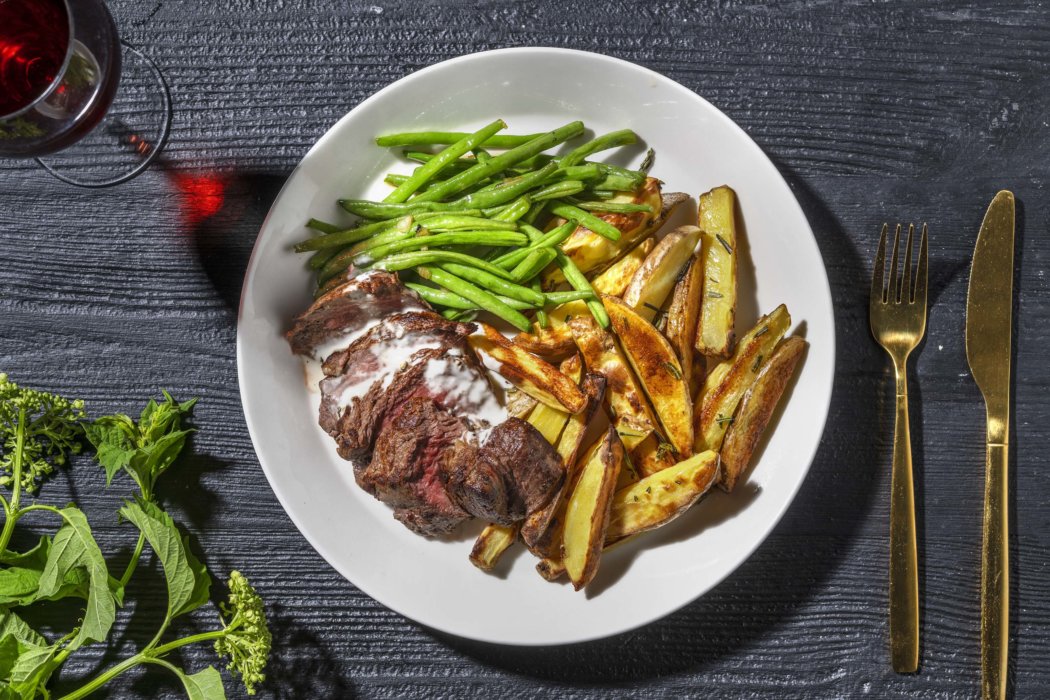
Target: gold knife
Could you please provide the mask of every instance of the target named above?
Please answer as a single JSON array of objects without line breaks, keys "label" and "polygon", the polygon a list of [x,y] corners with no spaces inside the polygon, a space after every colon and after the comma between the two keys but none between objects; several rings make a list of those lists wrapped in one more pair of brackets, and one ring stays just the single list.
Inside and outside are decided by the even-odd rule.
[{"label": "gold knife", "polygon": [[1015,206],[1013,193],[1003,190],[996,194],[987,211],[979,233],[973,258],[968,293],[966,323],[966,352],[971,372],[985,399],[987,416],[985,493],[983,520],[981,588],[981,644],[982,696],[987,699],[1005,699],[1008,652],[1009,582],[1008,543],[1008,452],[1014,252]]}]

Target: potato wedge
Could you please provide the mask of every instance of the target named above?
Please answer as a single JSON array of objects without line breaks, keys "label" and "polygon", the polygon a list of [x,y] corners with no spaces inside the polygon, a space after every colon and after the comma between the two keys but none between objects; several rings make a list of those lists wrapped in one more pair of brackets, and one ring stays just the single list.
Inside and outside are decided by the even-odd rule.
[{"label": "potato wedge", "polygon": [[699,227],[703,229],[704,289],[700,313],[700,320],[695,344],[696,350],[705,355],[723,358],[730,355],[734,348],[737,289],[737,266],[736,255],[737,241],[735,221],[735,192],[727,186],[721,186],[699,196]]},{"label": "potato wedge", "polygon": [[662,306],[675,285],[681,272],[691,259],[702,232],[697,226],[686,225],[678,228],[668,233],[655,247],[637,271],[623,295],[623,301],[645,319],[651,321]]},{"label": "potato wedge", "polygon": [[655,237],[651,236],[646,238],[633,248],[623,257],[591,281],[592,288],[599,294],[606,294],[614,296],[622,296],[640,267],[656,245]]},{"label": "potato wedge", "polygon": [[665,335],[676,352],[681,364],[684,379],[692,397],[698,384],[694,377],[695,364],[694,357],[694,346],[698,324],[703,282],[703,262],[699,256],[694,255],[690,261],[684,275],[679,279],[673,290],[671,303],[668,309]]},{"label": "potato wedge", "polygon": [[624,456],[623,446],[614,428],[610,427],[602,441],[601,446],[584,466],[570,497],[566,511],[563,546],[565,567],[575,590],[579,590],[592,580],[597,572],[608,526],[613,494]]},{"label": "potato wedge", "polygon": [[510,416],[519,418],[523,420],[527,419],[531,412],[539,402],[524,392],[512,387],[506,391],[506,410]]},{"label": "potato wedge", "polygon": [[587,373],[581,383],[581,387],[588,399],[588,405],[582,412],[570,415],[558,441],[556,448],[566,472],[562,485],[546,505],[528,516],[522,525],[521,536],[527,547],[535,554],[542,557],[560,556],[565,507],[568,496],[575,486],[579,473],[577,456],[588,427],[600,404],[605,390],[605,378],[598,373]]},{"label": "potato wedge", "polygon": [[[561,246],[563,251],[577,266],[584,273],[600,272],[631,250],[636,242],[657,231],[676,206],[688,200],[688,196],[680,192],[661,196],[661,181],[649,177],[638,193],[625,193],[611,201],[649,204],[653,209],[652,213],[639,212],[628,214],[603,213],[599,217],[617,227],[621,232],[620,241],[613,242],[583,227],[577,228]],[[549,288],[564,281],[564,275],[555,267],[547,271],[543,278],[544,288]]]},{"label": "potato wedge", "polygon": [[493,524],[489,524],[478,537],[469,556],[470,561],[478,568],[484,571],[490,571],[494,568],[502,554],[513,544],[518,535],[518,525],[504,526]]},{"label": "potato wedge", "polygon": [[646,438],[657,426],[657,421],[638,382],[620,351],[613,336],[600,328],[590,316],[581,315],[572,319],[569,325],[588,370],[602,374],[607,380],[605,399],[612,422],[625,445],[629,450]]},{"label": "potato wedge", "polygon": [[626,357],[637,375],[646,394],[650,400],[668,441],[672,444],[680,460],[689,456],[693,449],[693,413],[688,386],[685,382],[680,362],[670,344],[654,326],[621,301],[613,297],[602,297],[614,330],[623,345]]},{"label": "potato wedge", "polygon": [[633,464],[640,477],[645,477],[672,466],[678,461],[670,444],[659,440],[656,434],[652,434],[629,452]]},{"label": "potato wedge", "polygon": [[706,450],[616,492],[614,496],[609,525],[606,534],[605,545],[609,546],[629,536],[653,529],[669,522],[687,510],[717,481],[720,463],[718,453]]},{"label": "potato wedge", "polygon": [[573,413],[583,410],[586,404],[586,399],[576,384],[549,363],[531,354],[508,340],[496,329],[483,323],[478,323],[484,335],[473,335],[468,338],[471,347],[498,361],[498,372],[516,387],[546,405]]},{"label": "potato wedge", "polygon": [[[529,415],[528,420],[544,437],[552,445],[557,445],[559,437],[570,415],[566,410],[554,408],[542,403],[537,403]],[[579,355],[575,354],[561,363],[559,370],[573,381],[578,383],[582,369],[582,363]]]},{"label": "potato wedge", "polygon": [[[513,342],[532,353],[553,359],[562,359],[577,350],[571,334],[567,326],[562,321],[556,324],[552,323],[546,328],[542,328],[534,322],[531,333],[519,333],[513,338]],[[585,313],[586,305],[579,303]]]},{"label": "potato wedge", "polygon": [[695,450],[719,450],[726,430],[731,423],[741,397],[753,382],[762,366],[764,359],[769,358],[792,322],[785,305],[780,305],[771,313],[761,318],[739,343],[733,356],[714,367],[709,374],[694,407]]},{"label": "potato wedge", "polygon": [[723,468],[719,483],[720,487],[727,491],[732,491],[741,476],[749,466],[754,450],[767,426],[777,405],[787,386],[807,345],[804,339],[794,336],[782,340],[741,399],[733,421],[729,426],[720,450]]}]

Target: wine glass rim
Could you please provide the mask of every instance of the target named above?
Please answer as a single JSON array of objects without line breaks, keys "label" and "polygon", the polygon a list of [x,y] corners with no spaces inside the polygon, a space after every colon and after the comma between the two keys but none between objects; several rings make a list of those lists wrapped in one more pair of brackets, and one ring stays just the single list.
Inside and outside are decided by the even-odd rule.
[{"label": "wine glass rim", "polygon": [[49,97],[61,83],[69,66],[74,50],[75,39],[73,21],[73,15],[69,0],[60,0],[65,10],[68,24],[68,37],[66,54],[60,68],[47,88],[31,102],[18,110],[5,114],[0,114],[0,121],[4,121],[18,117],[32,110]]}]

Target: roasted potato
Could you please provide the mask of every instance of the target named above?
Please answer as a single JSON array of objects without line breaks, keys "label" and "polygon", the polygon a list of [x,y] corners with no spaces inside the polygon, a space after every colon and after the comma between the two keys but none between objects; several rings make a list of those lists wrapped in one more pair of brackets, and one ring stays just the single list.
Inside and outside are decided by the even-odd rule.
[{"label": "roasted potato", "polygon": [[739,343],[733,356],[714,367],[709,374],[694,406],[695,451],[719,449],[726,430],[733,419],[739,400],[754,380],[762,366],[764,360],[772,355],[774,349],[791,324],[791,319],[786,307],[782,304],[769,314],[761,318],[756,325]]},{"label": "roasted potato", "polygon": [[509,526],[504,526],[493,524],[489,524],[478,537],[469,556],[470,562],[483,571],[491,571],[503,553],[513,544],[517,537],[519,528],[517,524]]},{"label": "roasted potato", "polygon": [[702,232],[697,226],[682,226],[670,232],[660,241],[646,258],[635,274],[623,295],[623,302],[647,320],[652,320],[661,307],[675,285],[680,273],[691,259]]},{"label": "roasted potato", "polygon": [[693,452],[693,420],[689,389],[685,382],[680,362],[670,344],[654,326],[621,301],[612,297],[602,297],[614,330],[623,345],[628,360],[638,377],[651,402],[668,440],[673,446],[680,460]]},{"label": "roasted potato", "polygon": [[583,410],[586,404],[586,398],[575,383],[547,362],[531,354],[508,340],[496,329],[483,323],[478,323],[484,334],[469,336],[470,345],[477,351],[483,352],[498,362],[498,372],[519,389],[546,405],[573,413]]},{"label": "roasted potato", "polygon": [[781,341],[741,399],[733,420],[729,426],[720,450],[723,470],[718,484],[726,491],[731,491],[750,464],[752,455],[780,399],[784,392],[807,345],[806,341],[794,335]]},{"label": "roasted potato", "polygon": [[569,324],[588,370],[602,374],[607,380],[605,400],[613,424],[628,450],[638,444],[656,429],[657,423],[647,400],[627,362],[621,353],[612,335],[602,330],[590,316],[581,315],[572,319]]},{"label": "roasted potato", "polygon": [[[531,333],[519,333],[513,338],[513,342],[532,353],[552,359],[561,359],[571,354],[576,348],[571,333],[564,323],[551,324],[546,328],[542,328],[534,322]],[[585,305],[581,301],[580,305],[584,313],[588,312]],[[574,304],[578,302],[569,302]]]},{"label": "roasted potato", "polygon": [[717,480],[719,472],[719,457],[715,451],[704,451],[644,479],[615,493],[605,541],[607,546],[635,534],[656,528],[676,518],[696,502]]},{"label": "roasted potato", "polygon": [[605,379],[601,374],[589,373],[583,377],[581,387],[588,400],[588,405],[582,412],[569,416],[556,447],[559,456],[565,468],[565,476],[562,485],[545,506],[529,515],[522,526],[521,536],[527,547],[535,554],[542,557],[559,556],[567,495],[571,493],[579,473],[577,455],[591,420],[601,403],[605,388]]},{"label": "roasted potato", "polygon": [[673,447],[670,443],[662,442],[654,432],[629,452],[633,464],[640,477],[648,476],[674,465],[677,461]]},{"label": "roasted potato", "polygon": [[[687,194],[675,193],[662,196],[660,190],[662,182],[649,177],[639,192],[625,195],[612,201],[632,202],[651,205],[652,213],[639,212],[628,214],[609,213],[601,214],[600,218],[614,225],[621,233],[620,241],[613,242],[583,227],[578,227],[562,245],[562,249],[583,273],[600,272],[633,248],[635,243],[658,230],[675,207],[688,199]],[[543,277],[544,288],[550,288],[564,281],[564,275],[555,267],[548,270]]]},{"label": "roasted potato", "polygon": [[650,236],[639,243],[628,253],[591,281],[592,288],[599,294],[607,294],[613,296],[622,296],[633,278],[656,244],[655,238]]},{"label": "roasted potato", "polygon": [[703,263],[701,257],[693,255],[685,272],[676,284],[672,294],[672,300],[668,310],[665,334],[677,354],[680,361],[685,382],[690,391],[690,397],[694,396],[698,385],[703,378],[703,374],[698,378],[694,377],[697,364],[694,360],[694,345],[698,324],[703,282]]},{"label": "roasted potato", "polygon": [[538,403],[535,399],[524,392],[512,387],[506,391],[506,409],[509,415],[515,417],[525,420]]},{"label": "roasted potato", "polygon": [[733,352],[737,290],[737,241],[735,219],[735,192],[727,186],[721,186],[699,196],[699,226],[703,231],[702,256],[704,260],[704,270],[703,295],[695,347],[701,354],[722,358],[727,357]]},{"label": "roasted potato", "polygon": [[[528,422],[538,430],[550,444],[557,445],[559,437],[570,415],[566,410],[554,408],[542,403],[538,403],[529,415]],[[573,381],[578,383],[581,374],[582,364],[579,355],[573,355],[561,363],[559,370]]]},{"label": "roasted potato", "polygon": [[569,499],[566,511],[563,541],[564,565],[575,590],[579,590],[592,580],[597,571],[608,525],[613,494],[624,456],[623,446],[613,427],[606,432],[600,447],[583,467],[575,487]]}]

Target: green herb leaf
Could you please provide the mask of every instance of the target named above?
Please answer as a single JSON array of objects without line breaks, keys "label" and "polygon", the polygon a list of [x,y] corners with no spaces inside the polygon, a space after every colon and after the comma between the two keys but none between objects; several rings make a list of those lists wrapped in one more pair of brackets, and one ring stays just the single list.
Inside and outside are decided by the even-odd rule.
[{"label": "green herb leaf", "polygon": [[19,656],[19,643],[15,635],[9,633],[0,637],[0,678],[6,679],[10,677],[13,667]]},{"label": "green herb leaf", "polygon": [[682,380],[682,375],[680,369],[672,362],[668,361],[663,363],[664,367],[676,380]]},{"label": "green herb leaf", "polygon": [[189,700],[225,700],[226,696],[220,673],[215,668],[210,666],[192,675],[188,675],[172,665],[171,669],[182,682]]},{"label": "green herb leaf", "polygon": [[74,649],[88,642],[105,640],[115,619],[116,596],[110,587],[110,577],[105,561],[83,512],[72,506],[68,506],[60,511],[65,522],[56,534],[44,569],[40,577],[38,593],[41,597],[49,597],[58,593],[65,583],[67,574],[74,568],[84,568],[88,577],[87,604],[82,624],[76,636],[68,646]]},{"label": "green herb leaf", "polygon": [[127,502],[119,513],[141,530],[161,562],[168,588],[168,606],[167,617],[170,619],[195,609],[208,600],[210,581],[204,566],[190,554],[185,542],[171,517],[155,504],[139,498],[136,502]]},{"label": "green herb leaf", "polygon": [[40,646],[44,646],[48,643],[45,638],[34,630],[15,613],[9,609],[5,608],[0,608],[0,636],[11,634],[22,643]]},{"label": "green herb leaf", "polygon": [[39,581],[50,554],[52,544],[50,537],[42,536],[36,546],[24,553],[6,552],[0,556],[0,563],[7,564],[7,568],[0,569],[0,605],[25,606],[41,600],[57,600],[68,597],[87,598],[88,575],[82,568],[71,568],[64,576],[64,580],[58,591],[48,596],[42,596],[39,592]]}]

